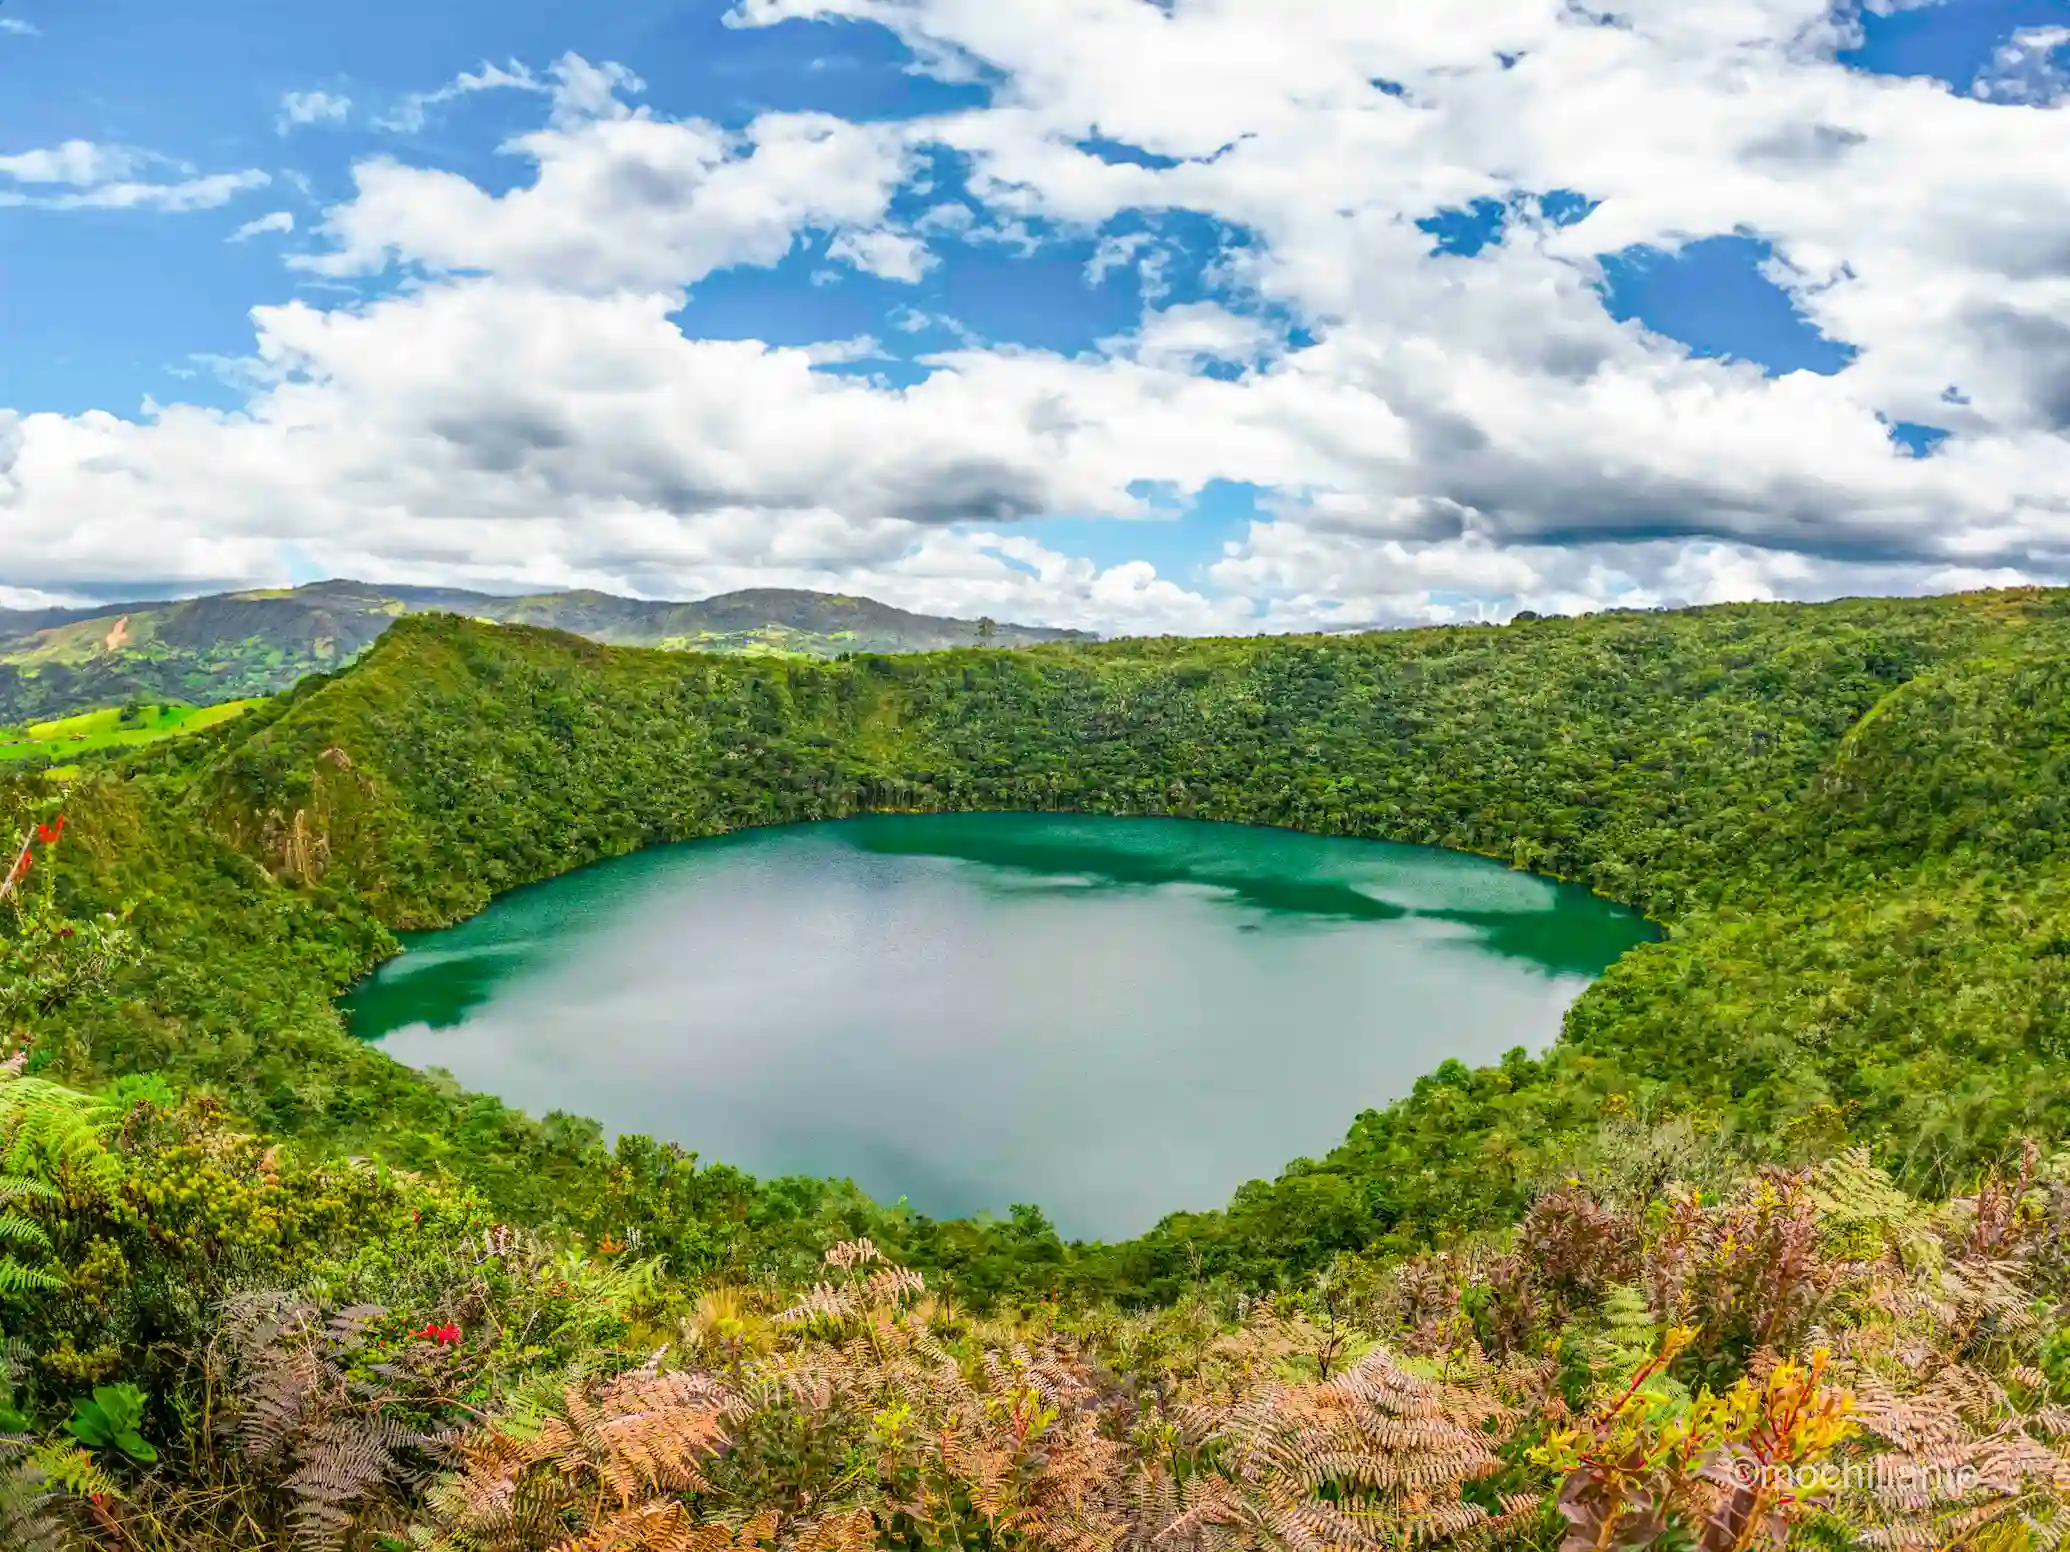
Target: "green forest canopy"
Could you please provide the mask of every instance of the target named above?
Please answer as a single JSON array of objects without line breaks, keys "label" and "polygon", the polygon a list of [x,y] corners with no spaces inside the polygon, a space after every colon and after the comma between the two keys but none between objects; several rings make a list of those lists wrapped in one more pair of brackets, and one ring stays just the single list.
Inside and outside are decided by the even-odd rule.
[{"label": "green forest canopy", "polygon": [[[400,620],[363,659],[214,729],[96,767],[70,787],[59,899],[76,915],[129,905],[145,955],[109,1004],[59,1023],[33,1058],[42,1071],[88,1084],[143,1071],[209,1090],[267,1132],[460,1176],[516,1219],[601,1234],[639,1233],[683,1271],[804,1266],[835,1231],[866,1233],[973,1299],[1058,1287],[1152,1303],[1205,1276],[1261,1287],[1355,1249],[1409,1248],[1514,1217],[1613,1112],[1696,1116],[1751,1157],[1793,1156],[1856,1138],[1917,1189],[1952,1189],[2024,1131],[2059,1134],[2070,1111],[2070,952],[2064,762],[2070,743],[2070,592],[2018,590],[1937,599],[1722,607],[1343,637],[1126,641],[797,663],[607,648],[554,632],[432,616]],[[1633,951],[1577,1002],[1555,1050],[1476,1071],[1448,1063],[1396,1106],[1359,1115],[1339,1149],[1243,1189],[1224,1212],[1178,1215],[1129,1245],[1063,1247],[1032,1208],[1003,1224],[939,1224],[880,1208],[837,1183],[753,1180],[634,1137],[607,1156],[585,1120],[523,1117],[353,1043],[332,999],[395,946],[392,932],[459,920],[505,889],[660,841],[881,810],[1023,809],[1192,816],[1455,847],[1589,885],[1662,923],[1664,940]],[[17,815],[50,803],[36,777],[3,789]]]}]

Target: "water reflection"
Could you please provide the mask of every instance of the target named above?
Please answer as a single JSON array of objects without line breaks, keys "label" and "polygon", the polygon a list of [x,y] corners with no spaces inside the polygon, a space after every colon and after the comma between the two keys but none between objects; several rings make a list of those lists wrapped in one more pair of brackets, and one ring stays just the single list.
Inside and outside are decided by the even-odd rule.
[{"label": "water reflection", "polygon": [[[1553,973],[1594,975],[1633,944],[1633,913],[1606,900],[1526,874],[1505,872],[1499,885],[1482,870],[1462,874],[1451,853],[1392,843],[1305,837],[1315,849],[1294,865],[1277,849],[1262,857],[1256,839],[1291,833],[1249,826],[1185,824],[1180,842],[1169,840],[1166,820],[1053,819],[1039,831],[1018,830],[1024,815],[902,816],[894,828],[857,828],[854,844],[873,853],[948,857],[1089,887],[1192,884],[1222,893],[1234,902],[1278,914],[1353,921],[1387,921],[1413,915],[1468,927],[1495,953],[1541,965]],[[1473,904],[1432,904],[1463,895],[1477,896]],[[1261,932],[1263,923],[1248,920],[1238,931]]]},{"label": "water reflection", "polygon": [[940,1217],[1039,1201],[1068,1232],[1104,1237],[1138,1232],[1170,1210],[1218,1205],[1241,1182],[1332,1146],[1357,1110],[1395,1098],[1446,1057],[1490,1061],[1512,1046],[1543,1047],[1590,976],[1650,932],[1639,919],[1577,890],[1456,854],[1234,826],[1011,814],[870,819],[754,832],[638,854],[511,894],[460,927],[422,936],[347,1001],[354,1029],[408,1063],[441,1067],[536,1114],[560,1109],[667,1138],[760,1174],[832,1174]]}]

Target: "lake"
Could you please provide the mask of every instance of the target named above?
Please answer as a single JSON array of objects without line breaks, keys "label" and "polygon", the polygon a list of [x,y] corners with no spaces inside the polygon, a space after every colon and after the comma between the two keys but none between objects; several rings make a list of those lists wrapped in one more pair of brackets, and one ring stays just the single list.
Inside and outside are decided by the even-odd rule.
[{"label": "lake", "polygon": [[754,1173],[850,1177],[875,1197],[943,1218],[1038,1203],[1069,1238],[1133,1236],[1173,1210],[1220,1207],[1238,1185],[1335,1146],[1359,1111],[1395,1100],[1448,1057],[1476,1065],[1554,1040],[1566,1008],[1612,960],[1655,933],[1642,919],[1587,892],[1450,851],[1180,820],[993,814],[883,817],[751,831],[647,851],[510,893],[464,924],[420,935],[345,1000],[353,1030],[407,1065],[438,1068],[537,1116],[557,1109],[666,1139]]}]

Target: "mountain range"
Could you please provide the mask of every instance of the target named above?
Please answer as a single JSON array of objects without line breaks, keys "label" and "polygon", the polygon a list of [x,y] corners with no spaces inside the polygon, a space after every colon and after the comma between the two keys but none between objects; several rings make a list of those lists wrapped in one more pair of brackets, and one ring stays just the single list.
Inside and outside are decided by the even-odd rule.
[{"label": "mountain range", "polygon": [[310,673],[332,671],[355,659],[403,615],[435,612],[556,628],[610,645],[717,652],[832,657],[848,651],[915,652],[974,645],[1012,646],[1097,639],[1092,633],[916,614],[863,598],[794,590],[754,589],[692,602],[638,600],[589,590],[504,597],[471,591],[330,580],[290,589],[237,592],[202,597],[35,610],[0,610],[0,723],[25,723],[130,701],[210,704],[281,691]]}]

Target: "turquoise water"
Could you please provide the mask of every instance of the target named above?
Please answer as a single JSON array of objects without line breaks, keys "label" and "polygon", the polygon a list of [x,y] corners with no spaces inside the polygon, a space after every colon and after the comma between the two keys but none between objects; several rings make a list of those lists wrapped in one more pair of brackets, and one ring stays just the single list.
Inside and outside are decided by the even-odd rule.
[{"label": "turquoise water", "polygon": [[944,1217],[1037,1202],[1068,1236],[1130,1236],[1173,1210],[1219,1207],[1239,1184],[1333,1147],[1361,1109],[1385,1105],[1450,1056],[1475,1064],[1552,1042],[1567,1006],[1607,964],[1653,933],[1639,917],[1586,893],[1454,852],[1186,821],[1009,815],[886,816],[756,831],[644,852],[515,892],[458,927],[419,936],[346,1000],[354,1030],[409,1065],[440,1068],[535,1115],[561,1110],[665,1138],[755,1173],[850,1177],[876,1197]]}]

